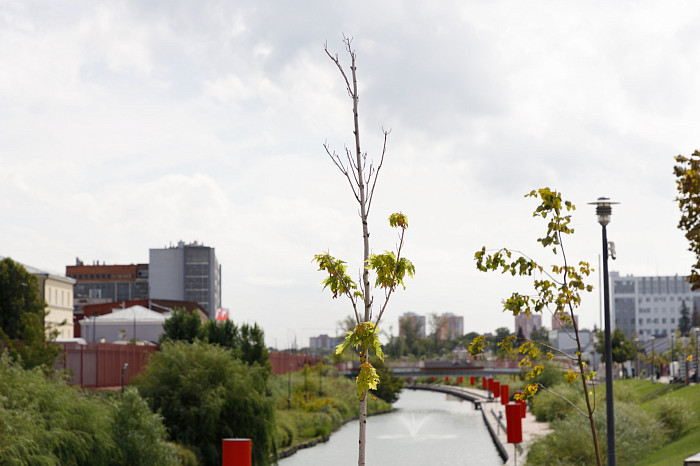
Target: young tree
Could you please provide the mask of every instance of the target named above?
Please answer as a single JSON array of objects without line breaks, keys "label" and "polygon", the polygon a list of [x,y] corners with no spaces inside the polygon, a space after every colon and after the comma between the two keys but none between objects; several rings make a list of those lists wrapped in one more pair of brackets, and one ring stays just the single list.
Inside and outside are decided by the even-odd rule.
[{"label": "young tree", "polygon": [[182,340],[191,343],[198,337],[202,326],[200,318],[196,311],[190,312],[183,308],[175,308],[168,319],[166,319],[163,325],[164,332],[159,339],[159,343],[169,340]]},{"label": "young tree", "polygon": [[[546,249],[551,249],[555,255],[561,254],[562,265],[553,264],[546,272],[545,267],[521,253],[503,248],[492,254],[487,254],[485,247],[475,253],[475,259],[478,270],[486,272],[499,270],[503,273],[509,273],[513,276],[532,276],[536,294],[532,296],[513,293],[510,298],[503,301],[503,309],[516,316],[524,312],[528,317],[534,312],[540,313],[547,309],[566,323],[565,329],[577,343],[577,351],[574,357],[561,352],[561,356],[569,358],[576,365],[577,371],[570,370],[565,375],[567,382],[573,383],[580,375],[584,394],[586,408],[585,412],[572,404],[577,411],[588,419],[598,466],[602,464],[596,428],[593,417],[595,406],[590,397],[588,383],[595,374],[586,370],[586,363],[582,357],[582,347],[574,312],[581,302],[581,292],[590,291],[594,288],[583,281],[592,271],[588,263],[582,261],[576,266],[569,265],[563,244],[564,235],[572,234],[574,230],[570,226],[572,216],[564,213],[576,209],[571,202],[562,200],[561,194],[548,188],[542,188],[525,196],[538,198],[542,201],[533,213],[533,217],[541,217],[547,221],[547,234],[537,240]],[[526,377],[531,380],[543,371],[544,366],[531,364],[542,355],[538,344],[530,340],[517,349],[524,357],[519,365],[532,368]],[[539,387],[552,392],[542,384],[531,383],[524,388],[523,398],[535,396]],[[473,355],[482,351],[486,343],[482,336],[474,341],[470,348]],[[515,337],[506,337],[499,345],[506,351],[511,351]],[[553,353],[547,352],[547,359],[553,359]]]},{"label": "young tree", "polygon": [[[368,220],[378,175],[382,167],[389,131],[383,130],[383,145],[378,165],[374,164],[361,149],[358,109],[359,99],[356,71],[356,55],[349,38],[344,38],[344,44],[350,59],[350,76],[346,73],[337,55],[331,55],[326,45],[325,52],[334,63],[342,76],[353,105],[354,139],[354,153],[347,147],[345,157],[340,156],[324,144],[325,151],[347,180],[358,203],[363,242],[362,272],[359,287],[347,273],[345,262],[331,256],[329,252],[317,254],[314,259],[321,271],[326,271],[329,275],[323,282],[324,288],[329,288],[335,298],[342,295],[348,298],[354,310],[355,328],[347,334],[345,341],[335,351],[340,355],[349,348],[357,349],[361,363],[360,372],[356,380],[360,400],[358,465],[363,466],[365,462],[367,403],[367,391],[376,389],[380,381],[376,371],[369,361],[370,351],[383,360],[383,354],[379,337],[378,326],[392,294],[399,285],[404,286],[403,281],[406,275],[413,276],[415,269],[412,263],[401,255],[405,231],[408,226],[407,218],[402,212],[389,215],[389,225],[399,229],[399,240],[395,253],[387,251],[382,254],[370,254],[369,231]],[[376,275],[374,287],[384,291],[384,299],[377,314],[373,314],[373,296],[370,284],[370,269]]]},{"label": "young tree", "polygon": [[691,285],[692,290],[700,289],[700,163],[700,151],[695,150],[689,158],[682,155],[675,156],[675,160],[679,164],[673,167],[676,179],[678,194],[676,198],[681,212],[681,218],[677,227],[685,232],[685,236],[689,243],[689,250],[696,255],[696,263],[692,266],[690,276],[686,279]]},{"label": "young tree", "polygon": [[686,305],[684,300],[681,305],[680,313],[680,317],[678,321],[678,330],[680,331],[681,335],[685,337],[688,336],[691,326],[688,307]]}]

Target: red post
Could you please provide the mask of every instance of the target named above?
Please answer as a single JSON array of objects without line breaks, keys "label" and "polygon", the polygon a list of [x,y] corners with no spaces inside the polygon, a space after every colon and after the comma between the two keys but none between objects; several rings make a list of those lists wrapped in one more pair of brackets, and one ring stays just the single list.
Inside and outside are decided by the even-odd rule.
[{"label": "red post", "polygon": [[458,379],[458,384],[461,385],[462,385],[463,381],[463,376],[459,376]]},{"label": "red post", "polygon": [[493,392],[493,385],[494,381],[492,378],[488,378],[490,379],[487,379],[487,384],[488,390],[489,392]]},{"label": "red post", "polygon": [[252,466],[252,443],[250,439],[242,439],[230,438],[221,440],[223,445],[222,458],[222,466]]},{"label": "red post", "polygon": [[435,377],[433,376],[432,375],[430,380],[433,381],[435,380]]},{"label": "red post", "polygon": [[520,407],[516,404],[508,404],[506,407],[507,435],[507,443],[522,443],[522,429]]},{"label": "red post", "polygon": [[493,394],[494,398],[498,398],[500,395],[500,382],[494,381],[493,384]]},{"label": "red post", "polygon": [[482,377],[482,388],[486,388],[488,387],[487,382],[487,381],[486,377]]},{"label": "red post", "polygon": [[446,376],[445,378],[445,382],[449,382],[449,376]]},{"label": "red post", "polygon": [[501,404],[503,405],[507,405],[509,401],[509,386],[507,385],[502,385],[501,388]]}]

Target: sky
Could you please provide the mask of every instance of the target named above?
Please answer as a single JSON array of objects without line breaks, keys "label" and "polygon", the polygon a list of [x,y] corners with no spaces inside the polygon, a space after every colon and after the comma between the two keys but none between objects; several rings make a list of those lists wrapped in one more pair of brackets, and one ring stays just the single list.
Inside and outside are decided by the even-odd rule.
[{"label": "sky", "polygon": [[[340,153],[353,144],[352,106],[339,71],[324,52],[324,43],[349,68],[342,35],[350,37],[357,56],[361,145],[371,159],[381,154],[382,128],[391,131],[370,217],[371,247],[374,252],[395,249],[397,237],[386,221],[391,212],[402,211],[409,219],[404,253],[416,266],[416,276],[392,297],[381,327],[388,334],[398,334],[398,316],[407,311],[425,315],[448,312],[464,316],[464,331],[492,332],[499,327],[513,327],[513,317],[502,312],[501,301],[515,291],[530,292],[529,282],[475,270],[473,255],[480,247],[518,249],[546,265],[557,260],[536,242],[547,226],[531,214],[537,203],[523,194],[548,186],[576,205],[572,223],[576,233],[565,240],[570,261],[587,260],[598,270],[602,234],[590,202],[604,195],[617,201],[607,236],[616,243],[617,257],[609,269],[638,276],[688,274],[694,259],[677,224],[680,214],[675,200],[674,156],[700,150],[700,31],[700,6],[697,2],[443,1],[334,2],[330,1],[95,1],[0,0],[0,254],[39,268],[60,272],[77,260],[123,264],[148,262],[149,249],[196,241],[215,248],[222,270],[223,303],[236,322],[257,322],[265,331],[267,344],[280,348],[308,346],[309,336],[338,333],[338,322],[351,313],[350,303],[322,289],[323,275],[312,262],[313,255],[327,251],[347,262],[351,276],[360,275],[362,242],[358,208],[346,181],[324,152],[323,143]],[[583,327],[599,325],[600,303],[597,272],[578,312]]]}]

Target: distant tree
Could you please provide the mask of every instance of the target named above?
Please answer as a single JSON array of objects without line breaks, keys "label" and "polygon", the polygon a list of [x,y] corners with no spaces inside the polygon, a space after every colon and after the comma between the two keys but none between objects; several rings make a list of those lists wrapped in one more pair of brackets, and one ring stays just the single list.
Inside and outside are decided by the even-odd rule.
[{"label": "distant tree", "polygon": [[549,336],[549,332],[546,327],[540,327],[539,329],[535,329],[531,332],[530,339],[536,342],[541,343],[545,345],[550,345]]},{"label": "distant tree", "polygon": [[256,365],[249,366],[233,358],[227,349],[197,341],[191,344],[175,341],[165,341],[159,352],[155,353],[148,367],[134,381],[139,391],[148,402],[152,410],[161,414],[173,440],[188,447],[195,452],[201,463],[211,465],[222,464],[222,438],[251,438],[253,451],[253,465],[269,465],[274,429],[274,414],[273,403],[267,395],[266,370]]},{"label": "distant tree", "polygon": [[683,337],[688,336],[689,332],[691,328],[691,322],[689,316],[689,312],[688,308],[684,300],[681,305],[680,314],[681,315],[679,319],[678,329]]},{"label": "distant tree", "polygon": [[201,327],[198,336],[201,340],[211,344],[215,344],[230,349],[237,358],[240,358],[241,344],[239,330],[232,320],[219,321],[210,319]]},{"label": "distant tree", "polygon": [[252,326],[244,323],[240,328],[240,356],[242,361],[249,365],[257,364],[264,367],[268,366],[269,353],[264,343],[264,332],[256,323]]},{"label": "distant tree", "polygon": [[47,367],[52,367],[54,361],[61,349],[57,346],[48,343],[44,324],[44,320],[47,314],[45,302],[41,299],[36,276],[31,274],[20,264],[6,258],[0,262],[0,341],[8,349],[11,356],[26,368],[30,368],[43,365]]},{"label": "distant tree", "polygon": [[678,196],[676,197],[681,213],[681,218],[677,227],[685,232],[685,236],[689,243],[689,249],[696,257],[696,263],[692,266],[690,276],[686,279],[691,285],[692,290],[700,289],[700,163],[700,151],[695,150],[689,157],[681,155],[676,156],[675,159],[678,165],[674,166],[674,174],[676,178]]},{"label": "distant tree", "polygon": [[506,327],[500,327],[495,330],[495,336],[491,340],[490,345],[491,349],[494,353],[497,352],[501,342],[502,342],[508,337],[512,335],[512,332]]},{"label": "distant tree", "polygon": [[402,379],[394,375],[394,373],[383,361],[378,358],[372,358],[372,363],[376,370],[382,382],[378,386],[376,390],[370,391],[371,394],[384,401],[391,404],[397,401],[404,384]]},{"label": "distant tree", "polygon": [[[635,358],[637,353],[637,349],[634,343],[626,337],[625,333],[619,328],[615,328],[611,336],[612,358],[613,362],[620,364]],[[604,334],[601,330],[597,335],[597,340],[594,344],[594,348],[601,356],[602,361],[605,357],[605,347]]]},{"label": "distant tree", "polygon": [[524,341],[526,337],[522,328],[522,327],[519,326],[517,330],[516,337],[518,341]]},{"label": "distant tree", "polygon": [[698,310],[696,306],[694,300],[693,302],[693,309],[691,319],[691,327],[696,327],[700,328],[700,310]]},{"label": "distant tree", "polygon": [[175,308],[168,319],[166,319],[163,325],[164,333],[160,335],[159,342],[161,343],[167,340],[179,340],[191,343],[199,336],[202,324],[199,316],[196,311],[190,312],[183,308]]}]

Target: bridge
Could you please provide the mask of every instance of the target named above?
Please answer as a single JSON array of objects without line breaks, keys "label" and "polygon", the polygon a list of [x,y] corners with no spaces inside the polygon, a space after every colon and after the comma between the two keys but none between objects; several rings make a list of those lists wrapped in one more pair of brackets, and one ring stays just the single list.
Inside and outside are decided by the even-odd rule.
[{"label": "bridge", "polygon": [[[468,376],[518,375],[522,370],[518,365],[517,361],[495,361],[483,364],[486,361],[417,361],[414,363],[389,363],[388,365],[393,371],[395,376],[403,378],[436,377],[434,378]],[[356,376],[359,371],[359,363],[355,362],[347,362],[339,365],[339,373],[348,376]]]}]

